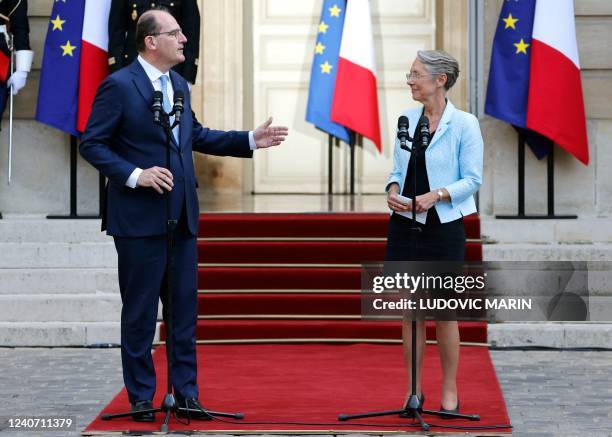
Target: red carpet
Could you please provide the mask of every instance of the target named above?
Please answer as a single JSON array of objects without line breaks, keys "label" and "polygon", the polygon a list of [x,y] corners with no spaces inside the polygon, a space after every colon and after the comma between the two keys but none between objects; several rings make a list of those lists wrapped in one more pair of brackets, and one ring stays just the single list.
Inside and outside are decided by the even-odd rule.
[{"label": "red carpet", "polygon": [[[242,237],[246,233],[251,237],[273,237],[282,238],[299,237],[322,238],[326,237],[337,238],[373,237],[386,238],[389,218],[389,214],[384,213],[237,213],[205,213],[200,215],[199,232],[199,237],[203,238],[220,237]],[[474,214],[464,218],[467,239],[480,239],[480,224],[478,215]]]},{"label": "red carpet", "polygon": [[360,290],[361,284],[360,280],[361,271],[360,267],[348,268],[316,267],[201,267],[198,271],[199,279],[198,286],[200,290],[222,289],[233,290],[241,289],[272,290],[294,289],[337,290],[341,289],[350,290]]},{"label": "red carpet", "polygon": [[[311,320],[305,319],[214,319],[212,320],[198,320],[197,325],[196,337],[200,340],[222,340],[261,341],[268,342],[272,340],[280,340],[284,342],[298,339],[302,341],[338,341],[343,342],[378,341],[401,340],[401,326],[399,321],[338,320],[320,319]],[[460,337],[462,342],[473,343],[487,343],[487,325],[483,322],[459,322]],[[426,330],[427,340],[436,340],[434,321],[428,321]],[[161,335],[165,338],[165,326],[161,326]]]},{"label": "red carpet", "polygon": [[[361,263],[383,261],[389,216],[383,213],[217,213],[200,215],[198,249],[198,282],[199,294],[197,340],[201,342],[214,341],[319,340],[349,342],[365,340],[380,341],[396,340],[400,338],[399,322],[358,321],[360,311]],[[467,239],[466,256],[468,260],[481,260],[480,222],[476,214],[464,219]],[[468,342],[486,342],[486,323],[461,324],[462,340]],[[428,339],[434,339],[433,330],[429,328]],[[161,334],[164,339],[165,329],[162,325]]]},{"label": "red carpet", "polygon": [[[360,264],[370,262],[383,262],[385,253],[386,241],[371,242],[367,241],[354,242],[316,241],[271,241],[265,242],[257,241],[237,242],[215,241],[199,241],[198,245],[199,259],[200,263],[234,263],[239,258],[241,263],[251,264],[256,263],[299,264],[307,263],[322,264]],[[474,259],[480,257],[481,242],[466,242],[466,259]]]},{"label": "red carpet", "polygon": [[[222,411],[239,411],[245,413],[245,423],[226,423],[215,421],[192,421],[190,425],[183,425],[171,420],[172,431],[202,431],[235,433],[247,431],[261,433],[280,430],[300,432],[315,431],[331,433],[377,433],[384,431],[417,431],[410,419],[403,419],[393,416],[337,422],[338,413],[357,413],[400,408],[405,394],[406,380],[400,345],[338,344],[310,344],[214,345],[198,346],[200,399],[207,408]],[[481,415],[480,422],[444,420],[430,416],[426,419],[432,426],[430,432],[449,432],[458,433],[457,429],[440,428],[434,425],[455,426],[485,426],[509,424],[504,400],[487,349],[483,347],[462,347],[458,380],[462,412]],[[426,396],[425,408],[439,409],[440,369],[436,346],[428,346],[425,360],[423,385]],[[158,431],[163,417],[158,413],[155,424],[143,424],[123,419],[108,421],[94,420],[83,433],[122,431]],[[154,404],[159,406],[165,387],[165,350],[161,346],[153,353],[158,375],[158,391]],[[129,409],[126,393],[123,389],[101,413],[117,413]],[[509,428],[472,432],[474,435],[511,433]],[[247,424],[248,422],[307,422],[313,425],[277,424]],[[360,423],[376,424],[374,427],[359,426]]]}]

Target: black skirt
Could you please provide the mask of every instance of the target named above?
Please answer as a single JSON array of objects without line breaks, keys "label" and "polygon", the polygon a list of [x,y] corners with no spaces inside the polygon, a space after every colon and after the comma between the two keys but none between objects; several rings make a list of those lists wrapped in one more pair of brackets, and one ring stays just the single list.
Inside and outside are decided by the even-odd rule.
[{"label": "black skirt", "polygon": [[[464,261],[465,249],[465,234],[463,218],[458,219],[448,223],[441,223],[435,207],[428,210],[426,225],[416,223],[421,231],[417,232],[411,230],[413,221],[409,218],[393,213],[390,219],[385,260],[390,261]],[[425,153],[421,152],[416,154],[411,154],[403,187],[402,195],[410,198],[427,193],[431,190],[428,178]],[[416,182],[413,178],[413,165],[416,165]]]},{"label": "black skirt", "polygon": [[[437,220],[432,220],[429,216],[426,225],[416,223],[422,231],[418,232],[411,231],[413,220],[394,213],[390,216],[385,261],[463,261],[465,256],[465,247],[466,239],[463,218],[446,223],[441,223]],[[435,211],[430,210],[428,215],[436,214]]]}]

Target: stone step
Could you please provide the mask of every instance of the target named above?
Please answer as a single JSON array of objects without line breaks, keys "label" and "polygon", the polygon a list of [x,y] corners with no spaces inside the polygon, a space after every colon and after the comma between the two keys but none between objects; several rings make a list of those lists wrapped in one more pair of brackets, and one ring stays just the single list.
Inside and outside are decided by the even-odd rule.
[{"label": "stone step", "polygon": [[532,347],[573,348],[612,348],[612,323],[602,323],[586,322],[582,323],[546,322],[526,322],[522,323],[504,323],[488,324],[488,341],[492,346],[501,347]]},{"label": "stone step", "polygon": [[[483,239],[490,241],[502,243],[549,243],[553,242],[574,244],[587,242],[612,243],[612,228],[609,224],[611,219],[604,217],[580,217],[576,220],[515,220],[497,219],[492,216],[481,215],[481,231]],[[81,242],[85,241],[94,242],[112,241],[111,237],[100,231],[100,220],[50,220],[40,216],[25,216],[5,215],[4,219],[0,221],[0,242]]]},{"label": "stone step", "polygon": [[[120,330],[120,322],[8,322],[0,322],[0,345],[11,347],[31,347],[35,346],[52,347],[110,345],[119,345],[121,341]],[[154,337],[154,341],[159,341],[159,322]]]},{"label": "stone step", "polygon": [[55,294],[82,294],[102,292],[107,293],[118,293],[118,277],[116,268],[20,268],[0,269],[0,296],[9,294],[20,295]]},{"label": "stone step", "polygon": [[560,243],[544,243],[540,244],[526,243],[501,243],[497,244],[483,244],[483,257],[484,261],[612,261],[612,243],[558,244]]},{"label": "stone step", "polygon": [[[543,323],[505,323],[489,324],[488,329],[488,335],[489,343],[495,347],[535,347],[568,348],[610,348],[612,344],[612,323]],[[10,347],[25,347],[40,346],[44,347],[81,346],[120,344],[120,322],[0,322],[0,345]],[[159,324],[158,322],[154,341],[159,341]]]},{"label": "stone step", "polygon": [[609,217],[603,217],[581,216],[576,219],[530,220],[497,219],[492,216],[480,215],[482,240],[503,243],[549,243],[553,242],[564,243],[582,243],[586,242],[597,243],[612,243],[612,228]]},{"label": "stone step", "polygon": [[[27,294],[31,295],[40,294],[83,294],[100,292],[107,293],[113,293],[118,292],[118,279],[116,267],[104,268],[18,268],[0,269],[0,295],[13,294],[20,295]],[[612,262],[590,262],[586,264],[589,269],[588,285],[591,296],[612,296]],[[220,292],[239,292],[244,293],[265,292],[307,293],[311,290],[250,290],[246,289],[238,290],[211,290],[204,287],[203,292],[211,293]],[[360,293],[360,289],[341,291],[346,292]],[[326,290],[326,292],[338,293],[338,290]],[[519,280],[516,285],[523,284]],[[314,292],[321,292],[321,289]]]},{"label": "stone step", "polygon": [[103,242],[63,243],[54,242],[50,243],[0,243],[0,268],[104,268],[117,266],[117,256],[113,242]]},{"label": "stone step", "polygon": [[82,295],[78,294],[65,295],[51,294],[27,295],[0,295],[0,319],[4,322],[114,322],[120,320],[121,308],[121,300],[118,293],[109,294],[103,293]]},{"label": "stone step", "polygon": [[112,241],[112,237],[108,237],[105,232],[100,232],[100,220],[96,219],[90,220],[51,220],[36,216],[32,217],[28,216],[11,216],[9,215],[0,220],[0,243],[5,243],[9,242],[18,243],[36,242],[40,243],[53,242],[73,243],[78,242],[101,242]]},{"label": "stone step", "polygon": [[[0,268],[75,268],[79,267],[90,268],[105,268],[117,266],[117,257],[113,242],[56,243],[0,243]],[[585,244],[534,244],[522,243],[518,244],[503,243],[499,244],[483,244],[484,261],[561,261],[565,260],[578,261],[612,261],[612,244],[599,243]]]}]

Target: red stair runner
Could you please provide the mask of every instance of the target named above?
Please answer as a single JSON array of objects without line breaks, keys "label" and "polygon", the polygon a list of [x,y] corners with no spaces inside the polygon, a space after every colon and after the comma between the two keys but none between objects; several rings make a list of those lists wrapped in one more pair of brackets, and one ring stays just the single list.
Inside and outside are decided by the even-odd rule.
[{"label": "red stair runner", "polygon": [[284,315],[288,314],[299,315],[325,315],[348,316],[360,316],[360,295],[356,293],[288,293],[228,293],[200,294],[198,301],[198,314],[205,316],[228,315]]},{"label": "red stair runner", "polygon": [[[399,321],[338,320],[268,319],[259,320],[243,319],[228,319],[224,320],[199,320],[197,324],[197,340],[297,340],[342,341],[350,342],[368,340],[389,341],[394,340],[401,341],[401,327]],[[486,324],[479,322],[459,322],[461,341],[471,343],[486,343]],[[435,323],[428,321],[426,325],[427,340],[435,340]],[[162,334],[165,335],[165,330],[162,326]]]},{"label": "red stair runner", "polygon": [[[383,261],[389,215],[382,213],[329,213],[297,214],[262,213],[226,214],[204,214],[200,215],[198,250],[198,285],[199,289],[197,339],[207,341],[324,340],[333,341],[370,340],[387,341],[401,339],[401,327],[399,321],[359,320],[360,313],[361,263]],[[480,223],[477,214],[464,219],[467,239],[466,256],[468,260],[481,260]],[[486,323],[462,322],[459,327],[463,342],[486,342]],[[428,322],[427,339],[435,339],[434,324]],[[163,339],[166,332],[162,324],[161,334]]]},{"label": "red stair runner", "polygon": [[[203,241],[198,242],[198,255],[201,263],[234,263],[238,262],[247,264],[255,263],[300,264],[304,263],[321,264],[361,264],[371,262],[380,262],[384,260],[386,241],[373,242],[369,241],[351,241],[347,242],[327,241],[244,241]],[[466,243],[466,258],[471,259],[478,259],[481,255],[481,243],[471,241]]]},{"label": "red stair runner", "polygon": [[[203,238],[238,237],[256,237],[279,238],[300,237],[323,238],[344,238],[369,237],[386,238],[389,215],[384,213],[300,213],[207,213],[200,216],[199,231],[199,237]],[[480,222],[477,214],[464,217],[467,238],[480,239]]]},{"label": "red stair runner", "polygon": [[360,278],[361,272],[359,267],[349,268],[297,267],[200,267],[198,271],[199,278],[198,285],[199,290],[233,289],[314,289],[318,290],[333,289],[345,289],[360,290]]}]

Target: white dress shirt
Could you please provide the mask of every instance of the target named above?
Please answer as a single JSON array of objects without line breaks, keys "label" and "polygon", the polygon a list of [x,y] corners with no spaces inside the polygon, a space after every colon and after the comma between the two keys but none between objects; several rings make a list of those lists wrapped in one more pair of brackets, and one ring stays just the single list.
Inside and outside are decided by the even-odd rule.
[{"label": "white dress shirt", "polygon": [[[174,94],[172,82],[170,79],[169,71],[162,72],[139,55],[137,58],[138,62],[140,63],[152,84],[154,90],[161,91],[161,82],[160,77],[163,75],[168,76],[167,87],[168,100],[172,102],[174,98]],[[144,169],[136,168],[129,177],[125,185],[132,188],[136,188],[138,179],[143,170]],[[257,148],[255,143],[253,131],[249,131],[248,135],[249,139],[249,143],[251,150],[255,150]],[[176,129],[178,129],[177,125]]]}]

